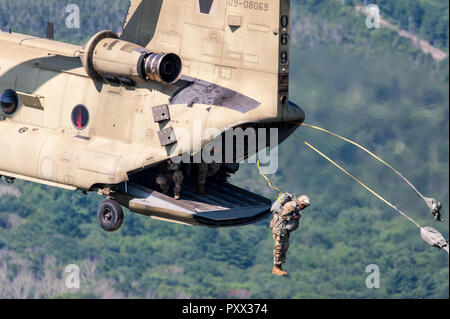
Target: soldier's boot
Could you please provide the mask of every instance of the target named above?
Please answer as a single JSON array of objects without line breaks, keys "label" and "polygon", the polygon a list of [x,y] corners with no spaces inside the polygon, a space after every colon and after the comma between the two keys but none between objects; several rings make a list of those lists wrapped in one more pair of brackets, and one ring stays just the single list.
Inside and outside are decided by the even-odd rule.
[{"label": "soldier's boot", "polygon": [[287,272],[282,270],[282,266],[280,265],[274,265],[272,272],[274,274],[280,276],[287,276],[288,274]]},{"label": "soldier's boot", "polygon": [[200,184],[198,185],[199,187],[199,193],[200,195],[204,195],[205,193],[205,184]]},{"label": "soldier's boot", "polygon": [[181,184],[176,184],[173,190],[174,192],[174,199],[176,200],[180,200],[181,196],[180,197],[181,188]]},{"label": "soldier's boot", "polygon": [[177,170],[173,173],[172,177],[172,181],[173,181],[175,185],[173,190],[174,192],[174,199],[176,200],[180,200],[181,196],[180,197],[181,187],[183,182],[184,176],[182,171],[181,170]]}]

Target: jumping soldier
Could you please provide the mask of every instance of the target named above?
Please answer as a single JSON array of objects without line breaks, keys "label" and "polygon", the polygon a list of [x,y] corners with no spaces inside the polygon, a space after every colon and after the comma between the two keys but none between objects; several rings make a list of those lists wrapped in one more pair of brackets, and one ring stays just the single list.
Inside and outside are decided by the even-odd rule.
[{"label": "jumping soldier", "polygon": [[173,191],[174,191],[174,199],[179,200],[181,197],[180,192],[181,194],[181,187],[184,177],[183,173],[180,168],[180,164],[176,164],[169,160],[166,162],[161,164],[158,171],[156,178],[156,183],[160,186],[162,193],[167,194],[169,191],[171,181],[175,184]]},{"label": "jumping soldier", "polygon": [[270,224],[273,233],[274,243],[274,249],[273,253],[274,261],[274,265],[272,273],[279,276],[286,276],[287,272],[282,269],[282,265],[286,260],[286,256],[289,246],[290,233],[294,231],[299,227],[299,223],[301,216],[300,210],[301,211],[310,205],[310,201],[307,195],[303,195],[297,198],[295,196],[285,193],[278,197],[277,201],[273,205],[271,210],[274,216]]}]

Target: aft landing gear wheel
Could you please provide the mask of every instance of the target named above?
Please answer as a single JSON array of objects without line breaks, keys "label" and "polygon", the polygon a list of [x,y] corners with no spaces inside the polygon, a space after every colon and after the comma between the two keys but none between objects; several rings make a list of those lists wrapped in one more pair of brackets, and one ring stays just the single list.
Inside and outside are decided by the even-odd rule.
[{"label": "aft landing gear wheel", "polygon": [[107,200],[99,205],[97,213],[97,217],[100,227],[104,230],[109,232],[113,232],[119,229],[122,224],[123,220],[123,211],[120,205],[115,201],[111,200]]}]

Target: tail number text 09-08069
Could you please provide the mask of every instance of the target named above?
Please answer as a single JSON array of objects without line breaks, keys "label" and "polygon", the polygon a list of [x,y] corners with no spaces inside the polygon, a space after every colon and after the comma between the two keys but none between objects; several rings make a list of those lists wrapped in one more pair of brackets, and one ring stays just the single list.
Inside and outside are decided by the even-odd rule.
[{"label": "tail number text 09-08069", "polygon": [[245,0],[246,1],[238,0],[229,0],[228,3],[229,6],[238,7],[242,7],[246,9],[253,10],[264,11],[268,11],[269,9],[269,4],[264,2],[253,1],[249,1]]}]

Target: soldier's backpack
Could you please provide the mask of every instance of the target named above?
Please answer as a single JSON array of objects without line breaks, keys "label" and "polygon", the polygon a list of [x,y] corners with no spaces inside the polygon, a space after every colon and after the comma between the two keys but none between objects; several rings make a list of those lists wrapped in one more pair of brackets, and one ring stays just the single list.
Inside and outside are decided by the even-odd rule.
[{"label": "soldier's backpack", "polygon": [[[270,224],[271,229],[277,234],[281,236],[285,236],[289,233],[295,231],[299,226],[299,221],[294,219],[290,220],[283,220],[279,215],[275,215],[279,217],[273,219]],[[273,204],[270,211],[274,214],[277,214],[285,204],[295,199],[294,195],[287,193],[282,193]]]},{"label": "soldier's backpack", "polygon": [[294,196],[292,194],[286,193],[282,193],[284,194],[279,195],[277,199],[273,204],[271,208],[271,213],[274,214],[278,212],[286,203],[292,200],[293,200]]}]

